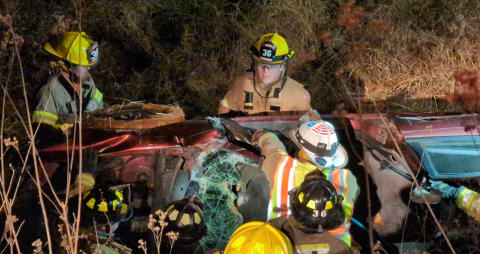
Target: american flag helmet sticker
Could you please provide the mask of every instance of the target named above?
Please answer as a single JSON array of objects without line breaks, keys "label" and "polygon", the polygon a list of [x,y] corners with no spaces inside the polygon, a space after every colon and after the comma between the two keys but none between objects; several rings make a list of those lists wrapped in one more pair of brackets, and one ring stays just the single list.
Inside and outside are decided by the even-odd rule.
[{"label": "american flag helmet sticker", "polygon": [[307,124],[308,128],[315,133],[323,135],[335,135],[333,128],[323,123],[315,122],[317,121],[313,121]]}]

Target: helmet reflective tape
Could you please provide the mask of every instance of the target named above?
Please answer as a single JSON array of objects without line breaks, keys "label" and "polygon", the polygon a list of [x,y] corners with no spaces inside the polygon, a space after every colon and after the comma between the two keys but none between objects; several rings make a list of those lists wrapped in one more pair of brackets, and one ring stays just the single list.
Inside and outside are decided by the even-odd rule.
[{"label": "helmet reflective tape", "polygon": [[176,220],[178,216],[179,212],[178,210],[174,210],[169,214],[168,218],[171,220]]},{"label": "helmet reflective tape", "polygon": [[235,249],[240,249],[244,242],[245,242],[246,238],[247,237],[241,236],[240,236],[232,242],[231,247]]},{"label": "helmet reflective tape", "polygon": [[302,202],[303,202],[303,198],[304,194],[303,192],[300,192],[298,196],[299,201]]},{"label": "helmet reflective tape", "polygon": [[118,200],[123,201],[123,196],[122,192],[121,192],[117,190],[115,190],[115,195],[120,199]]},{"label": "helmet reflective tape", "polygon": [[123,203],[123,195],[120,191],[116,190],[115,189],[113,200],[108,201],[103,198],[99,199],[94,197],[97,192],[91,192],[91,191],[86,194],[85,201],[86,199],[85,205],[89,208],[93,210],[95,210],[99,212],[108,212],[119,211],[121,215],[122,214],[126,213],[128,209],[128,205]]},{"label": "helmet reflective tape", "polygon": [[275,246],[274,249],[274,254],[285,254],[284,249],[283,251],[282,247],[278,246]]},{"label": "helmet reflective tape", "polygon": [[95,198],[91,198],[86,204],[86,206],[92,209],[94,209],[95,202]]},{"label": "helmet reflective tape", "polygon": [[264,244],[257,242],[254,246],[251,252],[251,254],[265,254],[265,249]]},{"label": "helmet reflective tape", "polygon": [[339,143],[335,142],[332,144],[330,149],[327,149],[327,144],[323,143],[317,143],[317,145],[312,144],[301,136],[298,130],[295,134],[295,136],[300,144],[301,144],[303,148],[312,153],[316,156],[326,157],[330,157],[334,155],[337,150]]},{"label": "helmet reflective tape", "polygon": [[312,209],[316,209],[315,204],[316,203],[312,200],[309,200],[306,205],[308,207]]},{"label": "helmet reflective tape", "polygon": [[114,200],[112,203],[112,206],[113,210],[117,210],[116,209],[119,204],[119,201],[118,200]]},{"label": "helmet reflective tape", "polygon": [[98,208],[98,211],[103,212],[108,212],[108,209],[107,202],[103,201],[101,202],[100,203],[100,204]]},{"label": "helmet reflective tape", "polygon": [[195,213],[194,216],[194,223],[197,224],[201,223],[201,218],[199,214],[197,213]]},{"label": "helmet reflective tape", "polygon": [[192,220],[191,219],[189,214],[183,214],[178,223],[180,224],[178,225],[190,225]]},{"label": "helmet reflective tape", "polygon": [[331,201],[327,201],[326,205],[325,206],[325,210],[327,210],[332,209],[333,206]]},{"label": "helmet reflective tape", "polygon": [[330,247],[328,243],[322,243],[318,244],[305,244],[297,245],[295,246],[296,250],[302,251],[300,252],[302,253],[329,253],[330,251]]}]

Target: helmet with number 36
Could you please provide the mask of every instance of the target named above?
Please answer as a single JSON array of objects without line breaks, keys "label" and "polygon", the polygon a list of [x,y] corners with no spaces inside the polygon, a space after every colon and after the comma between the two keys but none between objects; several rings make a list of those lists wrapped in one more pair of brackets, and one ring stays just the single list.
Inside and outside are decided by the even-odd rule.
[{"label": "helmet with number 36", "polygon": [[315,170],[306,175],[302,184],[291,192],[290,195],[291,211],[294,218],[298,223],[306,228],[320,231],[335,229],[343,223],[345,216],[342,204],[342,197],[338,195],[333,185],[328,181],[320,170]]},{"label": "helmet with number 36", "polygon": [[287,43],[284,37],[276,33],[267,33],[269,34],[262,35],[258,41],[253,45],[251,46],[250,50],[254,59],[259,62],[266,64],[282,64],[294,56],[294,51],[290,51]]}]

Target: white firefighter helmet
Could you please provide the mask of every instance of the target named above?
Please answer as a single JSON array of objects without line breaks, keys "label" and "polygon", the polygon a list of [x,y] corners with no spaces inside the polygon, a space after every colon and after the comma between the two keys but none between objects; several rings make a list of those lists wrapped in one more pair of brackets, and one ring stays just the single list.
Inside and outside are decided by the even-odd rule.
[{"label": "white firefighter helmet", "polygon": [[292,130],[290,133],[290,137],[297,145],[301,150],[309,159],[313,163],[323,168],[340,168],[345,167],[348,161],[348,156],[344,147],[339,142],[333,126],[331,123],[321,120],[312,120],[303,123],[296,129]]}]

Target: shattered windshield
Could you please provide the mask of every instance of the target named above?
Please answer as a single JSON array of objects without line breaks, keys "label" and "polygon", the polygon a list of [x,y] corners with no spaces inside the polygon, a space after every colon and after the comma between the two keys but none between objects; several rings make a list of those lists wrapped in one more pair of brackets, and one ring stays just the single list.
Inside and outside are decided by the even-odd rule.
[{"label": "shattered windshield", "polygon": [[407,143],[414,149],[426,170],[427,170],[432,179],[465,178],[476,177],[480,176],[480,135],[463,135],[459,136],[446,136],[436,137],[410,138],[406,139]]},{"label": "shattered windshield", "polygon": [[199,183],[199,188],[196,194],[204,202],[206,206],[204,210],[205,221],[208,229],[206,236],[202,238],[201,242],[203,249],[207,250],[225,247],[233,231],[243,223],[243,218],[235,206],[236,195],[232,192],[232,188],[241,181],[240,173],[236,170],[235,165],[238,162],[251,162],[237,154],[223,150],[220,150],[209,153],[204,153],[197,159],[202,162],[203,174],[200,174],[198,170],[193,173],[191,181]]}]

